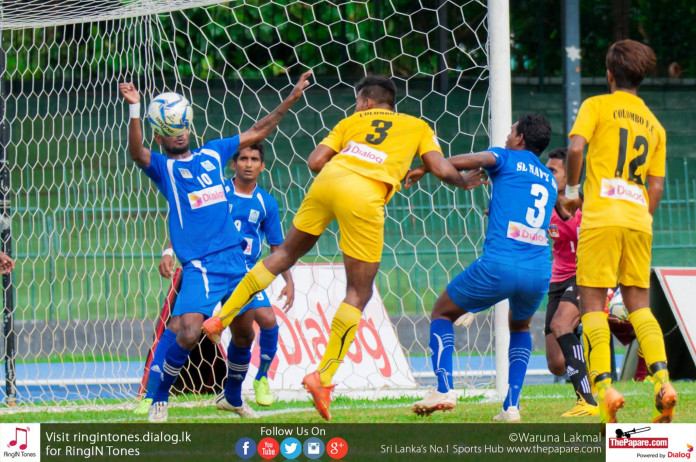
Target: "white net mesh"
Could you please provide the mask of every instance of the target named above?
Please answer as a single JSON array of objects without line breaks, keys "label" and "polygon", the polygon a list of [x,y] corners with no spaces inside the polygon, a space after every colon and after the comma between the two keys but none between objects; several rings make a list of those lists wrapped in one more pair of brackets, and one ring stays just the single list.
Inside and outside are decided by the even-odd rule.
[{"label": "white net mesh", "polygon": [[[166,238],[166,203],[147,178],[132,164],[127,153],[127,107],[118,94],[118,82],[134,80],[146,101],[165,89],[182,93],[193,103],[197,142],[242,132],[279,103],[303,69],[314,69],[314,84],[267,141],[267,169],[259,181],[278,201],[286,230],[311,180],[305,158],[334,124],[354,110],[353,84],[366,73],[391,75],[399,87],[397,110],[425,118],[436,130],[446,155],[481,149],[488,145],[488,91],[486,7],[482,1],[251,1],[223,3],[201,1],[149,2],[66,0],[49,2],[19,2],[2,10],[6,86],[7,156],[11,179],[12,233],[17,267],[13,275],[15,295],[14,323],[15,349],[8,349],[16,369],[17,400],[26,403],[135,397],[169,281],[161,279],[155,269]],[[376,284],[400,341],[386,347],[394,351],[403,348],[418,384],[433,379],[427,351],[430,308],[449,279],[481,253],[484,229],[485,191],[457,192],[429,178],[414,190],[397,194],[387,208],[384,258]],[[492,317],[485,315],[457,334],[456,382],[467,386],[491,384]],[[340,262],[336,225],[332,225],[306,260],[321,263]],[[146,146],[152,133],[145,127]]]}]

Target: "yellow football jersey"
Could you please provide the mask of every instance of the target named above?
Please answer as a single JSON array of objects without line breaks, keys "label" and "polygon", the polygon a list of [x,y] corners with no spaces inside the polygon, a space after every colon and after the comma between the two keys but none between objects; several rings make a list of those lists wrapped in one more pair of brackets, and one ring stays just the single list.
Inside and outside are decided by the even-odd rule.
[{"label": "yellow football jersey", "polygon": [[592,97],[583,102],[570,135],[581,135],[588,141],[589,145],[586,161],[587,174],[584,184],[584,201],[582,227],[587,229],[609,226],[620,226],[652,234],[652,217],[649,212],[646,185],[646,175],[665,177],[666,134],[664,129],[642,99],[627,92],[616,91],[611,94]]},{"label": "yellow football jersey", "polygon": [[420,156],[431,151],[442,152],[434,132],[425,121],[412,116],[382,109],[357,112],[339,122],[321,143],[337,152],[330,162],[369,178],[381,181],[392,186],[387,201],[401,188],[400,182],[405,177],[416,154]]}]

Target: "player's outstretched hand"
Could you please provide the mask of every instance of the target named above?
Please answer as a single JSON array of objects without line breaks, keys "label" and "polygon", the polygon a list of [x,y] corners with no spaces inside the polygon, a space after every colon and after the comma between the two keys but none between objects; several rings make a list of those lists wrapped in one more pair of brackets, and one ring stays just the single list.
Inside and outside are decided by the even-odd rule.
[{"label": "player's outstretched hand", "polygon": [[175,263],[173,257],[169,255],[163,255],[158,267],[159,274],[163,277],[169,279],[173,278],[174,272]]},{"label": "player's outstretched hand", "polygon": [[122,95],[126,101],[130,104],[134,104],[140,102],[140,95],[138,91],[132,82],[119,83],[119,89]]},{"label": "player's outstretched hand", "polygon": [[480,169],[476,170],[472,170],[465,173],[460,173],[466,184],[466,186],[462,189],[469,190],[473,189],[482,185],[486,185],[490,184],[488,177],[484,169]]},{"label": "player's outstretched hand", "polygon": [[310,85],[309,79],[312,74],[312,70],[305,72],[301,75],[291,93],[287,99],[291,100],[293,103],[299,100],[303,93],[304,89]]},{"label": "player's outstretched hand", "polygon": [[0,274],[9,274],[13,270],[15,265],[13,259],[4,253],[0,251]]},{"label": "player's outstretched hand", "polygon": [[294,302],[294,282],[288,282],[282,290],[279,298],[281,299],[285,296],[285,302],[282,308],[283,311],[286,312],[291,308]]},{"label": "player's outstretched hand", "polygon": [[574,199],[569,199],[565,197],[561,197],[557,202],[557,206],[558,205],[561,211],[560,215],[565,216],[571,217],[575,215],[575,211],[582,208],[582,201],[580,198]]},{"label": "player's outstretched hand", "polygon": [[421,179],[427,172],[424,166],[420,166],[415,168],[409,171],[404,179],[404,185],[405,189],[409,189],[411,187]]}]

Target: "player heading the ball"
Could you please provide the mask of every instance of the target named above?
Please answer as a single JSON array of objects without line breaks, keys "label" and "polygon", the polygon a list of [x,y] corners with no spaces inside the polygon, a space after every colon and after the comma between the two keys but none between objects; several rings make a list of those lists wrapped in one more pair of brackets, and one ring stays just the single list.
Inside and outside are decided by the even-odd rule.
[{"label": "player heading the ball", "polygon": [[268,286],[278,274],[286,270],[311,249],[330,222],[337,219],[340,231],[340,243],[346,272],[347,292],[333,320],[328,345],[317,370],[304,378],[303,384],[312,396],[316,408],[324,419],[330,420],[329,406],[331,399],[332,379],[353,340],[364,308],[371,297],[373,284],[381,260],[384,234],[384,206],[399,189],[414,157],[420,156],[425,166],[443,181],[468,190],[481,184],[482,179],[479,171],[462,176],[444,157],[435,134],[426,122],[413,116],[395,112],[396,88],[390,78],[383,76],[367,76],[356,84],[356,113],[339,122],[309,156],[308,167],[318,173],[300,207],[284,242],[275,253],[258,263],[240,283],[219,314],[204,323],[204,332],[210,337],[214,337],[237,316],[240,310],[255,294]]}]

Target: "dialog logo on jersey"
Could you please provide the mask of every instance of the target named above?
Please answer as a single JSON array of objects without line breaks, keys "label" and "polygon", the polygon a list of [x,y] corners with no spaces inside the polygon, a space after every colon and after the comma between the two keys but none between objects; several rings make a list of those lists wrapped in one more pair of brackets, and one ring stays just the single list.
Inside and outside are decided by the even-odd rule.
[{"label": "dialog logo on jersey", "polygon": [[246,242],[246,246],[243,253],[245,254],[243,255],[251,255],[252,251],[253,243],[253,239],[245,237],[244,238]]},{"label": "dialog logo on jersey", "polygon": [[388,156],[383,152],[366,145],[352,141],[350,141],[346,147],[341,152],[342,154],[346,154],[368,162],[381,165],[385,162]]},{"label": "dialog logo on jersey", "polygon": [[642,188],[636,185],[630,184],[622,179],[620,178],[609,179],[603,178],[602,180],[600,197],[623,200],[646,206],[647,204]]},{"label": "dialog logo on jersey", "polygon": [[554,224],[549,226],[548,233],[550,237],[556,239],[560,237],[560,234],[557,225]]},{"label": "dialog logo on jersey", "polygon": [[548,246],[548,239],[544,230],[537,228],[532,228],[516,222],[510,221],[508,227],[507,236],[508,238],[534,245],[543,246]]},{"label": "dialog logo on jersey", "polygon": [[193,192],[188,194],[188,198],[192,209],[197,209],[218,203],[227,201],[222,185],[217,185],[198,191]]}]

